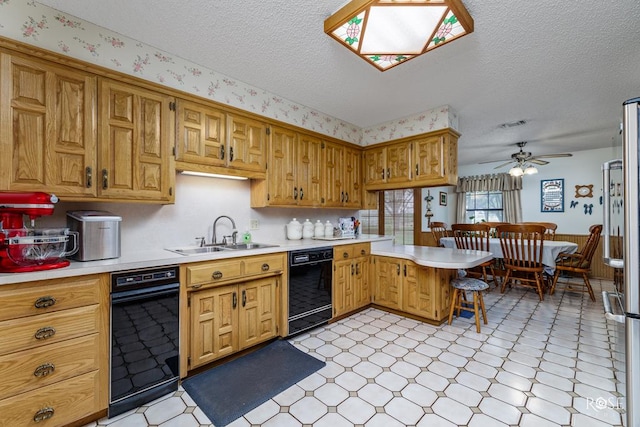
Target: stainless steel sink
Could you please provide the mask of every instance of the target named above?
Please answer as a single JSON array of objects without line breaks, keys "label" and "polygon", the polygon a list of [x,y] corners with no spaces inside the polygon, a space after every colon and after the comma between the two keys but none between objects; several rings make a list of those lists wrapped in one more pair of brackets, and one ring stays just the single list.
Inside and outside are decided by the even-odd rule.
[{"label": "stainless steel sink", "polygon": [[200,247],[174,248],[165,249],[182,255],[190,255],[203,254],[223,251],[246,250],[275,247],[279,245],[274,245],[258,243],[240,243],[233,245],[235,244],[226,245],[220,244],[212,245],[208,245]]}]

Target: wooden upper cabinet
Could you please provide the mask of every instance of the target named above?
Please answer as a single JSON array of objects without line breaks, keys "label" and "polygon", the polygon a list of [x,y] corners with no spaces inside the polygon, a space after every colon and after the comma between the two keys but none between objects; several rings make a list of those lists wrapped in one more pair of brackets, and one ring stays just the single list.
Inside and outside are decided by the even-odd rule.
[{"label": "wooden upper cabinet", "polygon": [[272,126],[270,130],[267,169],[267,180],[252,180],[251,199],[252,207],[277,206],[305,206],[320,207],[322,203],[322,192],[323,172],[321,156],[323,141],[308,134],[298,133],[286,127]]},{"label": "wooden upper cabinet", "polygon": [[296,133],[288,129],[273,126],[271,130],[269,148],[269,159],[268,164],[269,172],[266,182],[268,189],[268,195],[267,196],[269,205],[288,206],[296,205],[298,197],[298,188],[296,172],[296,162],[297,158],[296,153],[298,137]]},{"label": "wooden upper cabinet", "polygon": [[344,181],[345,195],[344,206],[359,209],[363,208],[363,187],[362,158],[362,150],[347,147],[344,151]]},{"label": "wooden upper cabinet", "polygon": [[323,205],[327,207],[342,207],[345,197],[344,184],[344,146],[336,143],[327,142],[323,150],[324,178],[324,201]]},{"label": "wooden upper cabinet", "polygon": [[175,178],[172,150],[173,146],[172,124],[174,119],[170,107],[171,97],[160,93],[106,79],[100,79],[99,84],[100,103],[99,108],[100,127],[99,138],[99,197],[172,203],[174,199],[173,189]]},{"label": "wooden upper cabinet", "polygon": [[266,145],[267,129],[266,124],[257,120],[242,116],[229,114],[227,127],[228,131],[228,150],[227,154],[228,158],[227,163],[229,167],[239,169],[260,172],[265,172],[266,168]]},{"label": "wooden upper cabinet", "polygon": [[176,160],[199,165],[218,166],[225,166],[226,142],[226,114],[222,111],[206,105],[179,99],[176,103],[177,133],[176,150]]},{"label": "wooden upper cabinet", "polygon": [[445,129],[391,143],[386,143],[366,148],[364,156],[364,189],[368,191],[430,186],[455,185],[457,181],[457,140],[459,135],[451,129]]},{"label": "wooden upper cabinet", "polygon": [[323,168],[321,163],[323,142],[318,138],[305,134],[298,134],[296,170],[299,196],[298,201],[298,205],[303,206],[311,206],[316,207],[322,205],[322,190]]},{"label": "wooden upper cabinet", "polygon": [[0,53],[0,175],[0,189],[19,191],[45,191],[54,193],[59,196],[96,196],[96,79],[93,75],[41,61]]}]

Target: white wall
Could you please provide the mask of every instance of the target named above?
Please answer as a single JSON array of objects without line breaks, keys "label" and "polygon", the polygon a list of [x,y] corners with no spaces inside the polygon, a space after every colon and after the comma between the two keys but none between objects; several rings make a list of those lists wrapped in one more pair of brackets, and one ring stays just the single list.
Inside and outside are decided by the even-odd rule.
[{"label": "white wall", "polygon": [[[421,191],[422,202],[421,200],[422,207],[421,218],[422,218],[421,227],[422,232],[426,232],[430,231],[428,224],[428,220],[425,216],[427,209],[427,203],[425,199],[429,192],[434,199],[431,203],[431,210],[434,215],[431,217],[431,221],[445,222],[449,226],[456,222],[455,216],[456,208],[456,195],[454,186],[423,188]],[[442,192],[446,193],[447,202],[445,206],[440,205],[440,193]]]},{"label": "white wall", "polygon": [[[257,219],[260,225],[258,230],[251,230],[253,240],[264,243],[285,238],[285,225],[295,216],[302,222],[306,217],[315,222],[318,218],[323,222],[329,220],[336,224],[339,217],[357,216],[357,212],[352,210],[300,208],[268,208],[254,209],[250,208],[250,181],[239,181],[191,176],[176,175],[176,199],[173,205],[151,205],[131,203],[81,203],[61,202],[56,205],[55,214],[51,217],[44,217],[37,220],[37,227],[60,227],[66,225],[66,210],[91,209],[105,210],[123,217],[121,232],[123,253],[163,248],[194,245],[198,236],[205,236],[208,243],[211,239],[213,222],[219,215],[227,215],[233,218],[240,233],[239,238],[252,219]],[[230,226],[228,220],[220,220],[218,224],[218,242],[223,234],[230,235]]]},{"label": "white wall", "polygon": [[[622,157],[622,147],[615,147],[574,152],[573,157],[549,159],[548,165],[538,167],[539,174],[524,177],[521,196],[523,215],[523,221],[535,221],[554,222],[558,224],[557,233],[576,234],[587,234],[589,226],[593,224],[602,223],[602,207],[600,199],[602,192],[601,164],[605,161]],[[541,202],[540,193],[541,180],[564,178],[564,212],[555,213],[541,212],[540,206]],[[459,166],[459,176],[467,176],[507,172],[508,168],[497,170],[492,168],[496,165],[491,164]],[[575,198],[575,186],[593,184],[593,198]],[[585,214],[584,204],[593,205],[592,214]],[[577,206],[571,208],[571,201],[579,202]]]}]

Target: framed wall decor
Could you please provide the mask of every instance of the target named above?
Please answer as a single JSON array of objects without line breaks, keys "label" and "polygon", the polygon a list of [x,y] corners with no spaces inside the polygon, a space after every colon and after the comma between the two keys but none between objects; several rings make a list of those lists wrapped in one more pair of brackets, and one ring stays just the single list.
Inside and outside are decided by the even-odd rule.
[{"label": "framed wall decor", "polygon": [[564,179],[551,179],[549,180],[541,180],[541,212],[564,212]]},{"label": "framed wall decor", "polygon": [[447,206],[447,193],[445,192],[439,192],[439,202],[440,206]]}]

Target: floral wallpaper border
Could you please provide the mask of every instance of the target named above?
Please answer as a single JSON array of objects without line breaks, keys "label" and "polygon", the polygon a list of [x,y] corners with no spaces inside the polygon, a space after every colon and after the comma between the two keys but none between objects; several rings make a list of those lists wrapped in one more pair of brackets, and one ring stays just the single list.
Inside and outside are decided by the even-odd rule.
[{"label": "floral wallpaper border", "polygon": [[33,0],[0,0],[0,36],[29,44],[177,89],[248,111],[356,144],[367,145],[450,127],[458,130],[458,115],[448,106],[443,106],[405,118],[394,120],[364,129],[237,80],[174,55],[41,4]]}]

